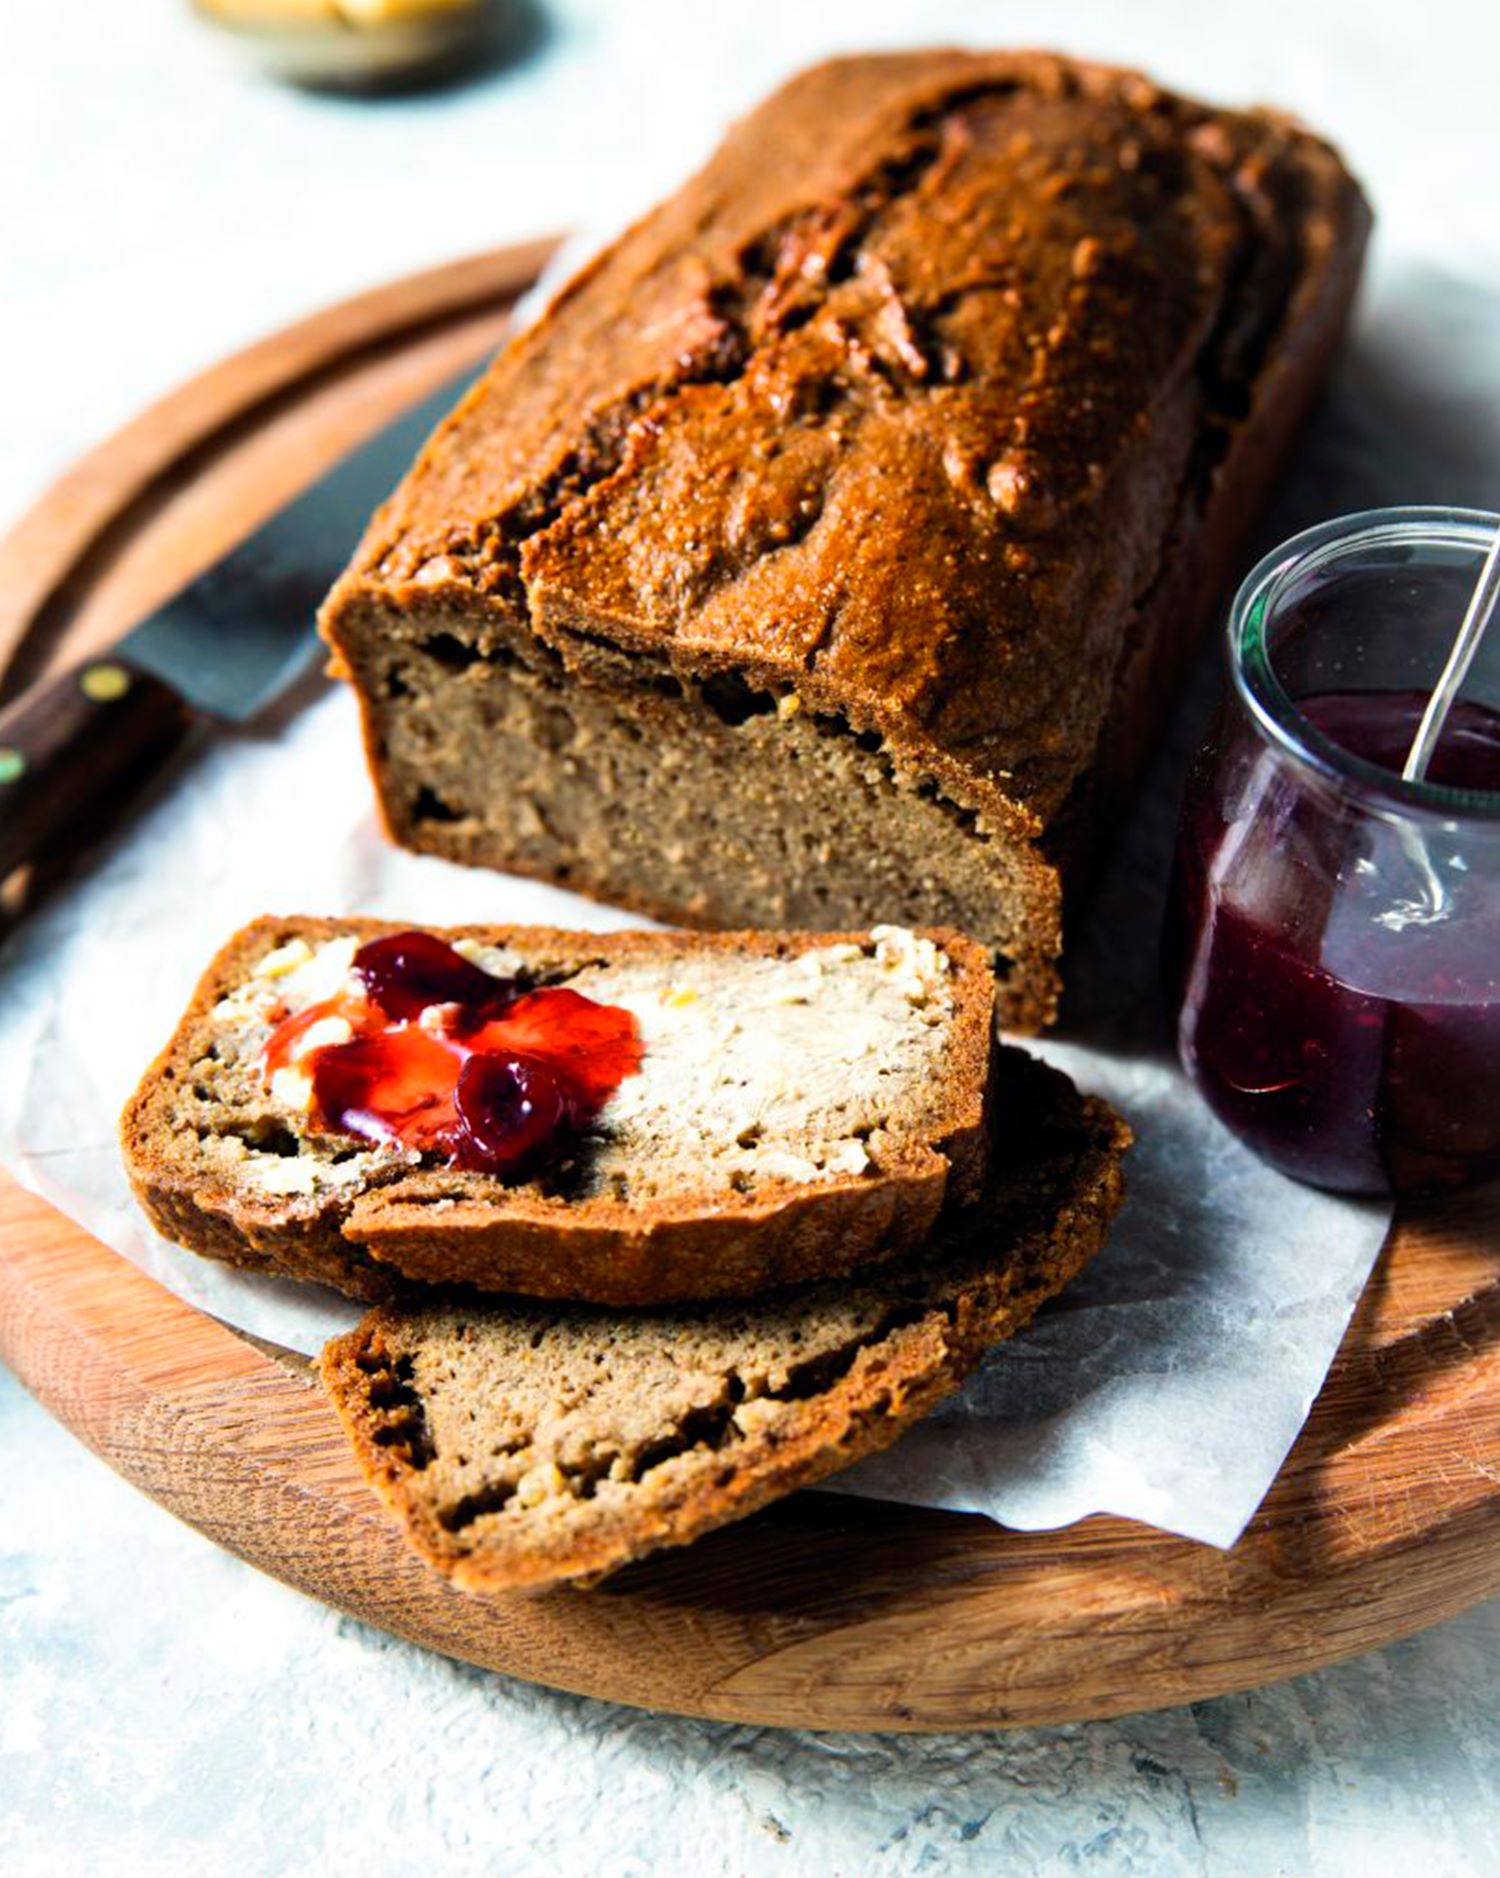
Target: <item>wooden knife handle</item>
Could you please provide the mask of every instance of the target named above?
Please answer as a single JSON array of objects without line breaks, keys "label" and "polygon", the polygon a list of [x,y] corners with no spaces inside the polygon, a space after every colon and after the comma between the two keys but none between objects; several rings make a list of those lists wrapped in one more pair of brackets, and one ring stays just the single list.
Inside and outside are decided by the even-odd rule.
[{"label": "wooden knife handle", "polygon": [[149,770],[159,765],[187,728],[191,713],[176,691],[164,682],[115,655],[106,654],[32,686],[0,714],[0,881],[24,864],[53,858],[54,851],[95,830]]}]

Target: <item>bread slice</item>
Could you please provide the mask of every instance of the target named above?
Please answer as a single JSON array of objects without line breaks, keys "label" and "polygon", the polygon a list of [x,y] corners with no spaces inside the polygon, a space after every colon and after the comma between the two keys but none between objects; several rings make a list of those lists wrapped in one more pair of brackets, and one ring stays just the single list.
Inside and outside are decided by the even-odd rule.
[{"label": "bread slice", "polygon": [[1082,1097],[1063,1075],[1010,1048],[998,1053],[999,1107],[1005,1118],[983,1202],[948,1221],[925,1251],[856,1279],[803,1286],[751,1304],[628,1313],[449,1298],[409,1310],[379,1309],[325,1349],[320,1370],[367,1475],[431,1565],[468,1591],[500,1591],[596,1576],[661,1547],[680,1545],[888,1445],[950,1393],[990,1346],[1013,1334],[1099,1250],[1124,1191],[1119,1163],[1130,1132],[1103,1102]]},{"label": "bread slice", "polygon": [[263,918],[236,935],[212,962],[174,1036],[148,1072],[121,1119],[125,1162],[142,1205],[158,1230],[195,1251],[249,1267],[328,1282],[358,1298],[388,1299],[403,1279],[625,1305],[735,1295],[842,1272],[923,1243],[945,1205],[973,1201],[983,1182],[995,986],[983,952],[956,934],[773,935],[601,934],[474,926],[442,933],[494,972],[570,987],[635,1014],[647,1049],[639,1073],[626,1079],[567,1162],[520,1183],[330,1132],[266,1083],[260,1055],[275,1022],[344,984],[356,944],[402,927],[379,921]]}]

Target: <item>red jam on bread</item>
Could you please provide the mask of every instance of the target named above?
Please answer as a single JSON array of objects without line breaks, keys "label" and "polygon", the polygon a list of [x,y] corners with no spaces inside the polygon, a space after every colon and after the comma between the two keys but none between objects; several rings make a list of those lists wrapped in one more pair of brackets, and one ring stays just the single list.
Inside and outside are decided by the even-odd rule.
[{"label": "red jam on bread", "polygon": [[[265,1045],[262,1064],[267,1079],[294,1065],[311,1078],[313,1114],[330,1131],[441,1155],[457,1168],[522,1177],[559,1158],[642,1060],[639,1028],[631,1012],[559,987],[528,990],[487,972],[430,934],[411,930],[370,941],[354,955],[355,985],[281,1021]],[[352,1034],[311,1048],[298,1048],[315,1024],[339,1018]]]}]

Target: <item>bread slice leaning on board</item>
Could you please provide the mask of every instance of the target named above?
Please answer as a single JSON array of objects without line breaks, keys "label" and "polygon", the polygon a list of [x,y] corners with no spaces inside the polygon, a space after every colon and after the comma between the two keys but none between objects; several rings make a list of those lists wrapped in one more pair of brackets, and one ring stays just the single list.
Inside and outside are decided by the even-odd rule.
[{"label": "bread slice leaning on board", "polygon": [[848,1278],[804,1285],[753,1301],[625,1312],[461,1296],[376,1311],[325,1350],[320,1371],[367,1474],[423,1557],[465,1591],[501,1591],[594,1579],[659,1548],[681,1545],[889,1445],[952,1392],[990,1347],[1015,1333],[1099,1251],[1124,1192],[1120,1164],[1130,1131],[1103,1102],[1081,1096],[1064,1075],[1008,1047],[998,1052],[996,1149],[980,1203],[948,1217],[924,1249]]},{"label": "bread slice leaning on board", "polygon": [[645,1049],[641,1061],[559,1164],[522,1180],[452,1167],[436,1156],[359,1140],[327,1127],[294,1086],[267,1075],[263,1052],[275,1027],[349,985],[357,946],[404,929],[390,921],[264,917],[234,936],[210,964],[175,1032],[127,1106],[120,1126],[126,1166],[144,1210],[161,1233],[199,1253],[253,1269],[328,1283],[356,1297],[379,1302],[414,1280],[620,1305],[736,1295],[840,1273],[920,1247],[946,1209],[975,1201],[984,1185],[995,985],[984,951],[955,933],[783,934],[584,933],[472,925],[439,933],[487,970],[527,985],[562,986],[633,1014]]}]

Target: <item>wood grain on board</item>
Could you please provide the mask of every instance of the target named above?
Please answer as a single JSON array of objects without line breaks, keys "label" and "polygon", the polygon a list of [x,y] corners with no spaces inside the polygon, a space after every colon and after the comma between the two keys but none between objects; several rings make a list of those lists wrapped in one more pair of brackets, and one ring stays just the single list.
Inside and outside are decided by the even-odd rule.
[{"label": "wood grain on board", "polygon": [[[358,1472],[333,1414],[300,1360],[248,1339],[189,1306],[0,1174],[0,1353],[43,1403],[116,1470],[217,1543],[304,1592],[438,1651],[542,1683],[634,1704],[743,1721],[825,1728],[968,1728],[1112,1715],[1258,1685],[1371,1648],[1500,1592],[1500,1188],[1472,1193],[1399,1222],[1293,1454],[1245,1538],[1228,1554],[1103,1516],[1050,1535],[1009,1533],[982,1519],[806,1493],[681,1552],[643,1562],[595,1591],[480,1598],[455,1593],[413,1555]],[[211,560],[383,420],[491,349],[551,245],[542,242],[437,268],[330,309],[203,374],[82,459],[0,543],[0,662],[7,687],[103,643]]]}]

